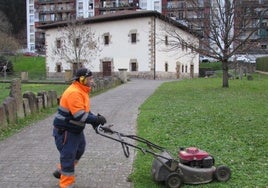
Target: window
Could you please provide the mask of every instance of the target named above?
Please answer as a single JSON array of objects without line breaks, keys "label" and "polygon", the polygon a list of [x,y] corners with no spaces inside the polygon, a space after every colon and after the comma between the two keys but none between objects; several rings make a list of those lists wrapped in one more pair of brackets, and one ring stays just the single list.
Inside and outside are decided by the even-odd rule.
[{"label": "window", "polygon": [[78,47],[80,46],[80,38],[76,38],[75,41],[75,46]]},{"label": "window", "polygon": [[137,63],[135,62],[131,62],[131,69],[129,70],[133,71],[137,71]]},{"label": "window", "polygon": [[165,36],[165,45],[168,45],[168,36]]},{"label": "window", "polygon": [[29,7],[29,12],[30,14],[34,14],[34,7],[35,6],[31,5]]},{"label": "window", "polygon": [[267,45],[266,44],[262,44],[261,47],[261,49],[267,49]]},{"label": "window", "polygon": [[140,0],[140,8],[142,9],[146,9],[147,7],[147,1],[145,0]]},{"label": "window", "polygon": [[35,26],[34,25],[30,25],[30,33],[34,33],[35,31]]},{"label": "window", "polygon": [[61,72],[62,70],[62,68],[61,63],[57,62],[59,63],[56,63],[56,72]]},{"label": "window", "polygon": [[204,18],[203,13],[202,11],[198,11],[197,14],[197,18]]},{"label": "window", "polygon": [[168,72],[168,63],[165,63],[165,72]]},{"label": "window", "polygon": [[199,7],[204,7],[204,0],[198,0],[198,3]]},{"label": "window", "polygon": [[30,23],[34,23],[34,15],[30,15],[29,23],[30,21]]},{"label": "window", "polygon": [[50,14],[50,19],[51,21],[55,21],[55,14]]},{"label": "window", "polygon": [[129,38],[129,42],[132,44],[134,44],[138,42],[138,34],[137,29],[134,29],[130,30],[128,36]]},{"label": "window", "polygon": [[54,11],[55,7],[55,5],[50,5],[50,10],[53,11]]},{"label": "window", "polygon": [[58,39],[56,41],[56,46],[57,48],[61,48],[61,41],[62,40]]},{"label": "window", "polygon": [[83,18],[83,12],[78,12],[78,18]]},{"label": "window", "polygon": [[154,10],[161,12],[161,6],[159,1],[155,1],[154,4]]},{"label": "window", "polygon": [[109,32],[105,33],[101,36],[103,36],[103,41],[104,45],[109,45],[111,42],[111,37]]},{"label": "window", "polygon": [[136,43],[137,42],[136,33],[132,33],[131,36],[131,43]]},{"label": "window", "polygon": [[35,35],[34,34],[30,34],[30,42],[33,43],[35,42]]},{"label": "window", "polygon": [[104,38],[104,45],[109,45],[109,35],[105,35]]},{"label": "window", "polygon": [[184,16],[183,11],[179,11],[178,14],[178,19],[183,20],[181,19],[185,19],[184,18],[183,14]]},{"label": "window", "polygon": [[82,10],[83,8],[83,2],[79,2],[78,6],[78,10]]},{"label": "window", "polygon": [[178,8],[184,8],[185,5],[184,4],[186,3],[182,2],[178,2]]},{"label": "window", "polygon": [[30,50],[33,51],[35,51],[35,45],[33,44],[30,45]]},{"label": "window", "polygon": [[266,28],[267,27],[267,23],[266,22],[262,22],[260,27],[262,28]]}]

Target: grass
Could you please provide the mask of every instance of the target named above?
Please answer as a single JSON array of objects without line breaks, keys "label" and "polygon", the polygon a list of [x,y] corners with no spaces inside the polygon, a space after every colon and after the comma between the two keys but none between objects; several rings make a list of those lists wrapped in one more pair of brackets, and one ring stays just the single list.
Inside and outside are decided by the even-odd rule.
[{"label": "grass", "polygon": [[45,58],[40,56],[36,57],[24,56],[21,55],[17,56],[11,56],[10,60],[13,62],[13,68],[16,74],[20,74],[20,72],[28,72],[29,79],[36,79],[40,80],[45,79],[46,69]]},{"label": "grass", "polygon": [[[20,77],[20,73],[23,72],[28,72],[30,78],[35,79],[43,79],[43,77],[46,73],[46,69],[45,58],[40,56],[36,57],[24,56],[21,55],[17,56],[10,56],[9,59],[13,62],[14,76],[10,77],[7,79],[11,79]],[[54,85],[56,84],[30,84],[24,83],[26,84],[22,84],[22,93],[26,93],[24,92],[29,91],[36,93],[35,94],[40,91],[47,91],[52,90],[56,91],[59,95],[65,90],[68,85],[64,84],[60,85],[61,84]],[[10,87],[10,83],[0,83],[0,87],[1,91],[0,96],[0,102],[2,102],[8,95],[9,97]]]},{"label": "grass", "polygon": [[[254,75],[254,80],[250,81],[246,80],[230,80],[230,88],[226,89],[221,87],[221,78],[199,79],[170,82],[164,84],[150,97],[146,101],[140,108],[140,113],[138,119],[138,135],[167,148],[176,158],[179,147],[185,147],[194,146],[207,151],[215,158],[216,165],[223,164],[229,166],[232,172],[232,177],[228,182],[224,183],[214,182],[203,185],[184,185],[184,187],[200,187],[204,188],[221,187],[225,188],[234,187],[268,187],[268,176],[267,172],[268,166],[268,136],[267,114],[268,108],[268,76],[258,76]],[[153,158],[150,154],[144,155],[139,151],[137,157],[134,163],[134,171],[130,178],[134,182],[135,188],[151,188],[162,187],[162,184],[158,184],[153,181],[151,177],[151,167]]]},{"label": "grass", "polygon": [[[58,95],[62,95],[60,94],[69,86],[65,84],[45,84],[22,84],[22,89],[21,87],[22,93],[25,93],[26,91],[30,91],[36,94],[41,91],[48,91],[52,90],[57,92]],[[0,96],[0,102],[2,103],[7,96],[9,96],[10,88],[10,83],[0,83],[0,91],[1,89]]]}]

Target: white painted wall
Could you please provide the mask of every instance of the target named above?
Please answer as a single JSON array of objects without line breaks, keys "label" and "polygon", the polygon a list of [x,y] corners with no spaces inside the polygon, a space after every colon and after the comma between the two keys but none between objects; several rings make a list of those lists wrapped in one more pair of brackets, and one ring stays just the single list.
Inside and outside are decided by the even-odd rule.
[{"label": "white painted wall", "polygon": [[[102,37],[103,33],[109,33],[111,37],[110,44],[107,46],[103,46],[103,49],[98,59],[111,58],[114,60],[114,71],[118,71],[119,68],[124,68],[129,70],[130,59],[136,59],[139,64],[139,71],[148,71],[148,65],[149,61],[148,56],[149,51],[148,46],[148,39],[149,33],[148,18],[141,18],[137,19],[125,20],[118,21],[102,24],[94,24],[92,27],[98,35]],[[130,37],[129,35],[131,30],[137,30],[137,44],[131,44]],[[99,61],[97,58],[93,65],[98,65]],[[95,71],[99,71],[99,69],[95,66],[94,67]]]},{"label": "white painted wall", "polygon": [[[157,46],[156,61],[156,71],[164,71],[165,69],[165,65],[167,62],[168,66],[168,72],[176,72],[177,65],[181,66],[180,67],[184,66],[184,73],[183,71],[181,75],[186,74],[185,67],[187,67],[187,73],[190,73],[190,65],[194,65],[194,73],[196,76],[199,72],[199,55],[195,53],[193,53],[189,47],[186,51],[186,48],[182,49],[183,48],[179,48],[175,50],[170,50],[170,46],[166,45],[162,42],[159,41],[164,41],[165,36],[167,35],[170,41],[172,37],[166,34],[164,27],[165,23],[165,22],[159,19],[157,19],[156,29],[157,35],[156,40]],[[195,37],[186,32],[171,25],[171,27],[178,31],[176,31],[176,33],[180,33],[180,36],[186,40],[192,40],[193,43],[198,44],[199,40]],[[182,71],[182,67],[180,70]]]}]

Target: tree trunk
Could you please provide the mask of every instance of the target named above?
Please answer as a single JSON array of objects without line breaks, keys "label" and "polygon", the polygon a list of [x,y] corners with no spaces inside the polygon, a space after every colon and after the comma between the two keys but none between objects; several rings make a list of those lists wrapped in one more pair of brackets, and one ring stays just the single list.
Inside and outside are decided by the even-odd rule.
[{"label": "tree trunk", "polygon": [[229,86],[228,79],[229,81],[228,70],[228,61],[223,61],[222,64],[223,77],[222,82],[222,87],[224,88],[228,88]]}]

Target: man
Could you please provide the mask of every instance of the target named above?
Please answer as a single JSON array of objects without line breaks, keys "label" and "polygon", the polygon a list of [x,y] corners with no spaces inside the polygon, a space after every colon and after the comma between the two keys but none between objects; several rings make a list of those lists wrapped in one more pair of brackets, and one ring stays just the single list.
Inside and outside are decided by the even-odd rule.
[{"label": "man", "polygon": [[91,88],[94,84],[94,80],[91,71],[85,68],[80,68],[76,73],[75,77],[73,78],[74,82],[65,90],[61,97],[59,107],[53,123],[54,127],[53,131],[53,135],[55,139],[55,143],[57,148],[60,153],[60,165],[58,165],[58,169],[52,174],[57,178],[59,178],[59,188],[72,188],[75,182],[74,169],[79,160],[84,153],[86,144],[84,135],[83,131],[87,123],[92,125],[95,130],[98,125],[104,125],[106,122],[106,118],[98,114],[99,115],[94,115],[90,110],[90,100],[89,95]]}]

